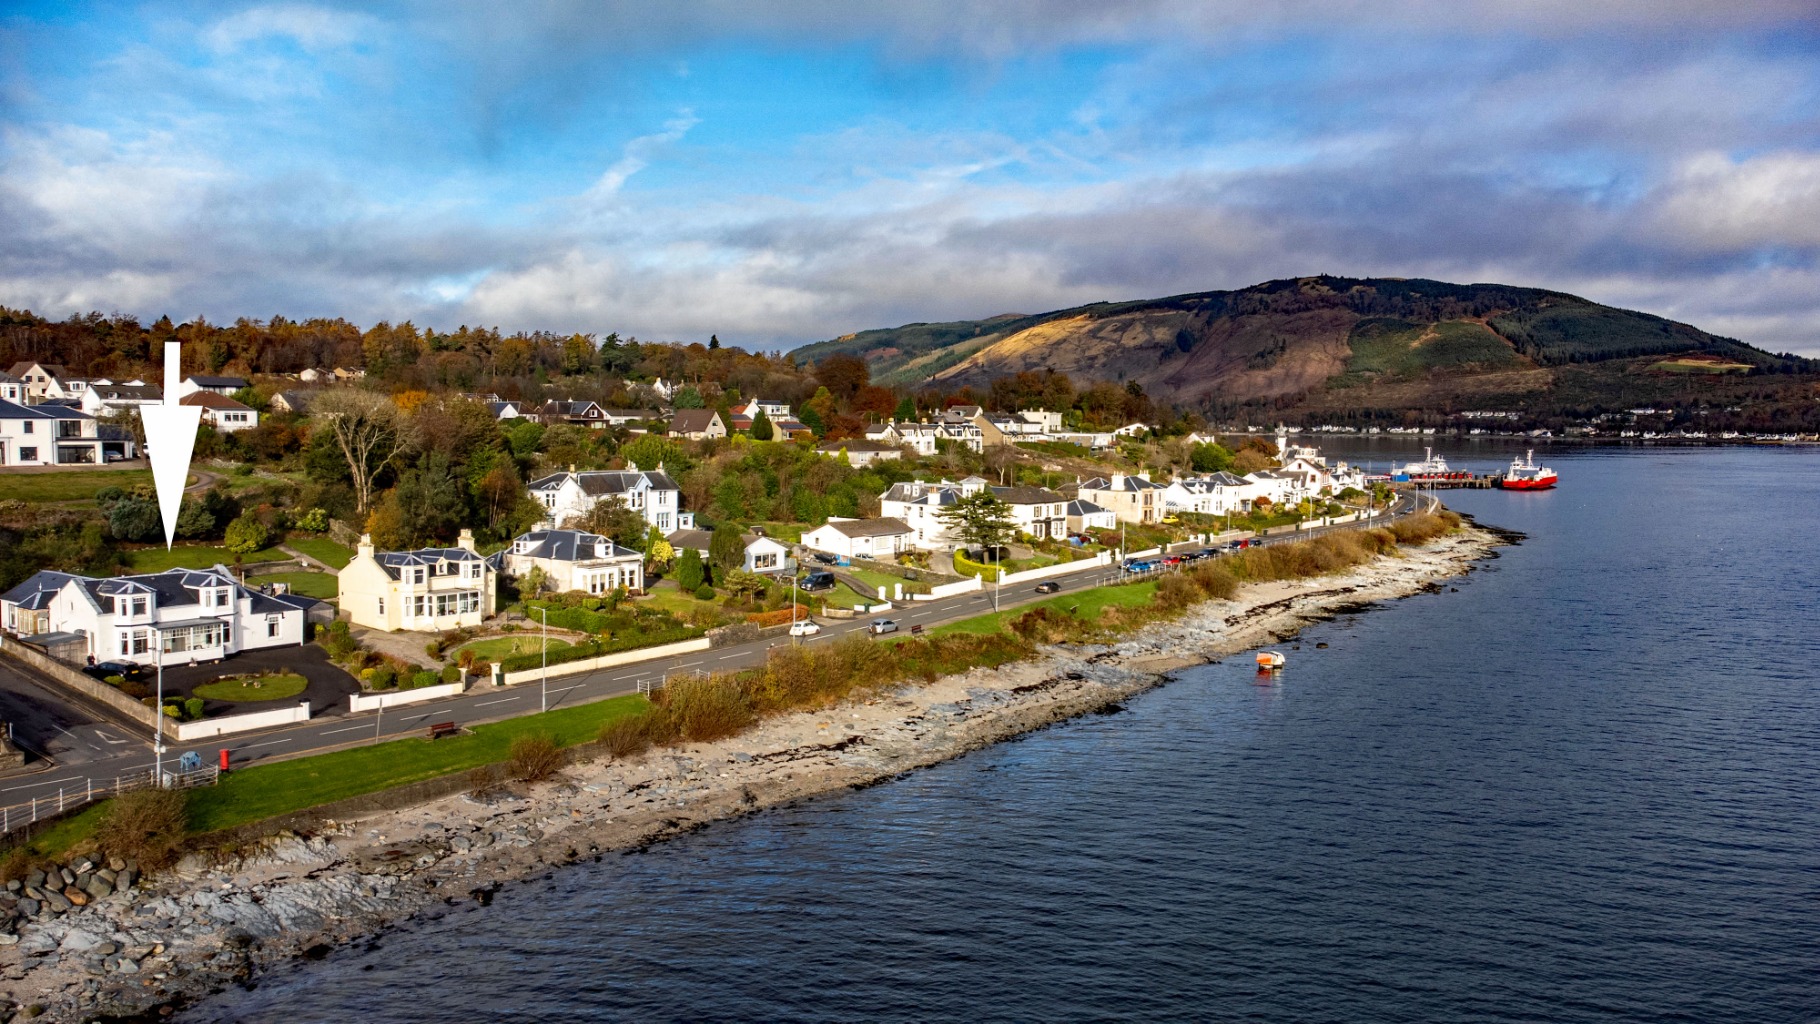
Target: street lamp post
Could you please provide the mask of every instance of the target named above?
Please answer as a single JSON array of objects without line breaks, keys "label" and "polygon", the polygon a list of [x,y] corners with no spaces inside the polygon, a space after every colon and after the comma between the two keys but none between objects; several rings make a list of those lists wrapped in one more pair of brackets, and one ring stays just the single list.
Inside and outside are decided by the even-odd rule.
[{"label": "street lamp post", "polygon": [[150,627],[157,666],[156,673],[156,701],[154,723],[154,741],[155,761],[154,784],[161,787],[163,783],[162,762],[163,746],[163,722],[162,681],[163,659],[162,634],[157,624]]},{"label": "street lamp post", "polygon": [[547,673],[548,651],[548,633],[547,608],[539,608],[543,622],[542,653],[542,671],[541,688],[540,711],[547,712]]}]

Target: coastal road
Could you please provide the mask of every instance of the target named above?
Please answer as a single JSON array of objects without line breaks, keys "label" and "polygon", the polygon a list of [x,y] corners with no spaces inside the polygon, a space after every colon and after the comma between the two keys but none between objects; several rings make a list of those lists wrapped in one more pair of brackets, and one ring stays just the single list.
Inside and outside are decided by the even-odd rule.
[{"label": "coastal road", "polygon": [[[773,647],[791,644],[788,637],[775,638],[643,663],[503,687],[482,684],[457,697],[373,713],[348,714],[345,707],[322,709],[307,723],[168,748],[163,756],[169,766],[184,752],[196,751],[206,764],[215,764],[221,748],[230,751],[231,765],[242,766],[425,733],[430,724],[448,722],[469,726],[638,692],[641,683],[659,684],[668,675],[730,671],[763,664]],[[149,735],[132,736],[128,730],[101,720],[77,721],[66,710],[64,746],[48,751],[57,762],[55,770],[0,779],[0,804],[13,813],[36,797],[41,808],[85,792],[91,778],[96,784],[152,769],[154,761]],[[989,585],[982,591],[936,601],[907,603],[887,612],[850,620],[821,619],[822,634],[800,642],[820,645],[866,629],[873,618],[888,618],[898,624],[898,636],[908,636],[913,625],[928,628],[994,611],[1014,609],[1056,596],[1036,593],[1032,582],[1001,590]],[[1063,594],[1084,590],[1123,578],[1117,567],[1088,566],[1050,578]],[[0,709],[8,699],[25,700],[32,690],[49,691],[52,684],[34,682],[12,662],[0,662]],[[1363,524],[1348,524],[1262,538],[1262,545],[1286,543],[1333,530],[1382,524],[1382,518]],[[1398,518],[1433,506],[1431,497],[1401,497],[1388,518]],[[21,714],[31,714],[30,706],[21,704]]]}]

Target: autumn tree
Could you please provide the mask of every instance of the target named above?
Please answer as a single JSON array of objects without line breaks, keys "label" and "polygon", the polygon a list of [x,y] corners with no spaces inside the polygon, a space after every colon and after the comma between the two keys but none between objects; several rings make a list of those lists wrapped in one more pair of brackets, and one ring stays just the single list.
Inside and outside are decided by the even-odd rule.
[{"label": "autumn tree", "polygon": [[357,513],[370,509],[377,479],[394,461],[415,445],[416,435],[409,417],[385,396],[351,388],[327,390],[314,401],[311,410],[313,419],[327,428],[347,463],[355,491]]}]

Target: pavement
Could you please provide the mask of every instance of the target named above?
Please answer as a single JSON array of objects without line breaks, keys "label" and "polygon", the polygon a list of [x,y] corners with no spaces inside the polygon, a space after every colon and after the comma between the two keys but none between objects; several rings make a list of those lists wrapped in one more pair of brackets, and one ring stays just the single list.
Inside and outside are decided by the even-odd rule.
[{"label": "pavement", "polygon": [[[167,763],[192,750],[208,765],[216,762],[219,750],[229,750],[232,766],[240,767],[393,738],[425,734],[429,724],[452,721],[467,726],[639,692],[642,683],[659,685],[666,676],[680,673],[729,671],[763,664],[772,647],[792,643],[788,637],[774,637],[741,645],[507,687],[478,684],[461,696],[373,713],[347,714],[345,694],[339,697],[339,713],[318,707],[319,716],[304,723],[167,748],[163,755]],[[0,807],[80,791],[89,780],[100,782],[154,767],[148,726],[123,727],[71,704],[66,691],[54,691],[13,662],[0,662],[0,710],[8,709],[7,700],[17,701],[20,745],[49,754],[58,761],[54,770],[0,779]],[[989,585],[982,591],[935,601],[908,603],[878,615],[849,620],[822,619],[820,635],[797,642],[825,644],[852,632],[863,632],[875,617],[896,621],[900,637],[917,625],[928,627],[1048,599],[1030,583],[1003,589]],[[1123,578],[1119,568],[1090,565],[1050,578],[1063,593],[1088,589]],[[1325,532],[1387,522],[1383,519],[1260,539],[1261,544],[1287,543]],[[1401,498],[1390,519],[1439,505],[1432,497]],[[288,648],[264,653],[298,669],[312,648]],[[230,670],[239,671],[256,653],[237,656]],[[221,675],[222,666],[208,666]]]}]

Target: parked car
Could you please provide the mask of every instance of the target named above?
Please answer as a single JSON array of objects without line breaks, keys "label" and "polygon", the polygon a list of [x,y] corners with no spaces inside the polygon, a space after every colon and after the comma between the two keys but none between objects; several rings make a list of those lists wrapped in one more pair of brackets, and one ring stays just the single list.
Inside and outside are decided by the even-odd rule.
[{"label": "parked car", "polygon": [[1036,585],[1035,592],[1045,594],[1055,593],[1060,590],[1060,584],[1054,581],[1045,581]]},{"label": "parked car", "polygon": [[88,667],[83,671],[95,678],[103,680],[110,676],[119,676],[130,681],[140,681],[147,677],[147,670],[142,666],[129,662],[107,661]]},{"label": "parked car", "polygon": [[817,635],[821,632],[821,627],[812,621],[806,619],[792,623],[788,632],[791,637],[805,637]]},{"label": "parked car", "polygon": [[817,571],[806,574],[799,582],[800,589],[814,591],[834,588],[837,583],[832,573],[825,571]]},{"label": "parked car", "polygon": [[833,554],[825,552],[816,552],[811,556],[815,561],[830,565],[834,565],[838,563],[838,557]]},{"label": "parked car", "polygon": [[892,619],[874,619],[868,626],[868,632],[874,635],[881,635],[898,631],[898,624]]}]

